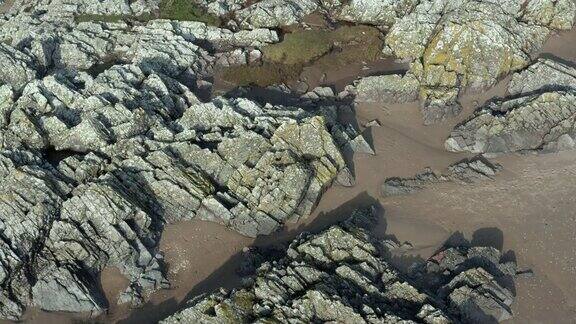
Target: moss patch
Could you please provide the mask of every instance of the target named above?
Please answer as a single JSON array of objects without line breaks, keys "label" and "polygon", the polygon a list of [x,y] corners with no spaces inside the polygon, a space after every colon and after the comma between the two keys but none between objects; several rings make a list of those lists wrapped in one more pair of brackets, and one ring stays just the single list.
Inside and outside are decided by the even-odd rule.
[{"label": "moss patch", "polygon": [[298,31],[285,35],[284,40],[279,43],[266,46],[262,49],[264,64],[260,65],[232,67],[224,69],[219,76],[224,80],[239,86],[256,85],[263,87],[276,84],[286,83],[297,80],[304,66],[310,65],[317,66],[325,70],[333,70],[347,65],[364,61],[368,62],[376,60],[381,56],[383,41],[380,37],[380,31],[376,28],[365,26],[347,26],[332,30],[310,30]]},{"label": "moss patch", "polygon": [[185,21],[196,21],[203,22],[207,24],[217,26],[221,24],[221,22],[219,18],[207,12],[191,0],[162,0],[159,6],[159,18],[165,19]]},{"label": "moss patch", "polygon": [[352,62],[375,60],[380,56],[383,44],[383,42],[380,38],[380,32],[376,28],[365,26],[345,26],[332,31],[324,30],[309,30],[299,31],[286,35],[283,41],[277,44],[270,45],[263,48],[264,60],[271,62],[293,65],[298,64],[307,64],[323,57],[330,53],[343,53],[335,57],[342,63],[334,62],[340,64],[348,64]]},{"label": "moss patch", "polygon": [[229,67],[220,72],[220,78],[237,86],[244,86],[255,85],[263,87],[276,84],[280,84],[292,80],[296,80],[299,76],[302,70],[302,65],[291,65],[265,62],[263,65],[249,65]]},{"label": "moss patch", "polygon": [[329,31],[319,30],[306,30],[304,31],[298,31],[285,35],[284,40],[280,43],[269,45],[263,48],[264,60],[272,62],[292,65],[297,64],[306,64],[326,54],[331,50],[333,42]]}]

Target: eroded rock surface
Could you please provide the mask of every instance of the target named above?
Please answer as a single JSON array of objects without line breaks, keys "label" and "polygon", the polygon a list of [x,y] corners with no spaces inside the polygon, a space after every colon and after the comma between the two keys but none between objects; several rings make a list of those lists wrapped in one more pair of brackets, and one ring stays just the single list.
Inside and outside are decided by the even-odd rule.
[{"label": "eroded rock surface", "polygon": [[283,323],[325,321],[349,323],[445,323],[468,322],[486,323],[486,320],[505,320],[512,315],[510,308],[513,298],[511,291],[500,283],[503,278],[511,278],[516,272],[515,263],[501,263],[499,251],[493,248],[470,247],[447,248],[426,262],[414,268],[409,278],[403,275],[385,260],[386,248],[363,228],[372,225],[372,208],[355,212],[353,218],[338,226],[334,226],[318,234],[302,234],[289,245],[283,258],[276,261],[263,263],[245,288],[229,291],[222,290],[211,295],[199,297],[191,302],[189,307],[166,319],[161,323],[190,323],[194,322],[213,323],[263,322],[270,321]]},{"label": "eroded rock surface", "polygon": [[[348,16],[380,25],[386,30],[384,52],[401,60],[412,62],[410,70],[405,76],[395,75],[365,78],[358,83],[360,101],[377,99],[381,102],[400,102],[413,101],[418,96],[421,102],[425,123],[430,124],[458,114],[461,110],[458,98],[464,90],[480,91],[493,85],[504,76],[527,67],[552,31],[572,29],[576,6],[571,0],[555,1],[527,1],[523,0],[491,1],[462,0],[458,1],[428,0],[424,1],[353,1],[346,6],[346,11],[353,10]],[[379,10],[369,8],[381,4],[381,9],[390,8],[390,16],[382,16]]]},{"label": "eroded rock surface", "polygon": [[203,104],[185,87],[174,80],[161,75],[143,73],[136,65],[114,66],[94,79],[85,73],[51,76],[29,83],[19,97],[3,86],[2,148],[4,173],[1,181],[2,194],[2,273],[3,301],[0,310],[5,318],[17,319],[24,306],[34,305],[46,310],[99,312],[106,306],[96,285],[97,273],[107,266],[117,266],[132,284],[120,300],[138,303],[150,291],[167,285],[160,260],[156,254],[158,242],[164,223],[197,217],[221,223],[245,235],[270,234],[287,220],[308,215],[321,194],[345,165],[324,118],[293,107],[261,106],[247,99],[217,99]]},{"label": "eroded rock surface", "polygon": [[472,118],[455,128],[446,142],[446,148],[451,151],[468,151],[478,153],[505,153],[534,150],[541,151],[560,151],[574,148],[576,136],[575,122],[576,116],[576,69],[556,61],[545,59],[538,61],[525,70],[514,75],[509,86],[511,97],[493,100],[477,111]]},{"label": "eroded rock surface", "polygon": [[476,157],[471,159],[467,159],[449,166],[446,172],[442,174],[438,174],[429,168],[418,174],[413,178],[387,178],[381,188],[381,192],[383,196],[392,196],[408,194],[422,190],[431,185],[448,182],[465,183],[469,184],[479,181],[492,179],[501,169],[500,165],[493,163],[482,157]]},{"label": "eroded rock surface", "polygon": [[[573,23],[574,5],[567,1],[482,1],[294,0],[288,1],[200,0],[197,4],[222,20],[221,28],[200,22],[156,19],[162,0],[65,1],[55,0],[17,0],[4,3],[0,17],[0,260],[0,318],[17,320],[31,306],[50,311],[101,313],[113,302],[141,304],[152,291],[169,286],[158,244],[165,223],[196,218],[218,222],[246,236],[268,235],[288,221],[307,216],[325,189],[335,180],[348,187],[354,184],[353,173],[340,152],[375,154],[369,143],[355,127],[338,123],[339,97],[328,87],[312,89],[293,105],[265,104],[237,96],[209,98],[216,68],[260,63],[264,46],[281,41],[275,29],[299,23],[310,13],[319,12],[332,19],[376,25],[387,35],[385,53],[413,63],[407,74],[363,79],[351,93],[370,102],[383,97],[399,103],[420,97],[424,102],[427,122],[458,112],[457,95],[465,88],[482,88],[493,84],[500,76],[524,66],[552,30],[568,29]],[[270,264],[262,270],[260,292],[245,290],[259,308],[248,310],[241,316],[295,318],[302,320],[348,318],[357,320],[406,318],[431,322],[455,319],[465,315],[448,310],[436,297],[420,291],[394,274],[390,282],[378,279],[394,269],[380,259],[378,249],[362,231],[345,225],[316,236],[304,236],[295,243],[281,265]],[[572,92],[557,89],[518,102],[533,117],[546,145],[569,145]],[[104,267],[117,267],[131,284],[118,301],[106,301],[96,279]],[[306,294],[297,299],[283,285],[274,293],[265,273],[281,276],[303,265],[305,278],[285,278]],[[326,240],[350,249],[353,253],[341,260],[342,248],[325,257],[316,247]],[[333,299],[331,292],[343,288],[373,294],[374,300],[349,299],[347,294]],[[547,128],[540,124],[548,119],[542,101],[551,107],[559,121]],[[504,121],[498,129],[515,126],[523,136],[527,123]],[[458,296],[463,305],[480,293],[473,288]],[[476,146],[466,130],[454,142]],[[498,108],[489,115],[499,118],[517,108]],[[474,171],[484,172],[467,164],[450,177]],[[240,292],[214,297],[222,303]],[[495,148],[503,141],[489,139],[486,147]],[[274,306],[279,299],[296,301],[290,305]],[[331,274],[335,277],[322,288],[319,282]],[[492,285],[489,275],[481,282]]]}]

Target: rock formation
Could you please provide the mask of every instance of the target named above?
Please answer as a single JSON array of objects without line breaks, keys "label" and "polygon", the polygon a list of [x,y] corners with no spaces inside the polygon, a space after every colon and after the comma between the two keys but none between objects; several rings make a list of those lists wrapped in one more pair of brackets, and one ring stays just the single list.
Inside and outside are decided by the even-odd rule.
[{"label": "rock formation", "polygon": [[[352,94],[370,101],[383,97],[399,102],[415,99],[419,93],[428,123],[458,112],[457,96],[463,89],[490,87],[500,76],[525,67],[551,31],[571,28],[575,9],[570,0],[447,1],[329,0],[225,0],[169,1],[185,7],[169,7],[164,0],[114,0],[108,1],[16,0],[0,3],[0,265],[0,318],[18,320],[27,306],[49,311],[100,313],[112,302],[141,304],[152,291],[169,286],[158,246],[164,224],[195,218],[217,222],[247,236],[267,235],[287,222],[309,215],[323,191],[336,180],[343,185],[354,185],[353,172],[346,164],[342,152],[375,153],[356,127],[338,122],[339,99],[330,88],[315,88],[294,105],[263,103],[240,96],[210,97],[215,70],[226,67],[261,63],[263,47],[281,41],[280,27],[302,23],[304,17],[316,11],[329,19],[370,24],[376,39],[385,38],[385,53],[412,63],[406,75],[373,77],[359,81]],[[465,318],[467,311],[454,312],[444,306],[456,287],[447,287],[443,296],[418,291],[394,275],[387,282],[376,278],[394,270],[378,257],[378,252],[366,236],[346,225],[317,236],[302,236],[283,260],[299,264],[268,265],[269,274],[280,276],[305,266],[307,279],[285,278],[307,293],[297,300],[282,287],[272,295],[266,278],[258,292],[246,290],[252,301],[266,293],[276,300],[261,300],[240,316],[312,319],[342,316],[357,319],[400,317],[428,321]],[[563,88],[496,103],[482,120],[457,129],[448,145],[452,150],[496,151],[572,145],[573,91]],[[106,301],[96,280],[104,267],[117,267],[131,284],[118,301]],[[361,254],[342,259],[313,260],[323,254],[306,241],[324,236]],[[345,286],[351,291],[372,293],[374,300],[332,299],[331,291]],[[474,286],[454,298],[456,304],[488,297]],[[470,131],[498,119],[486,140],[471,138]],[[534,120],[534,126],[508,117],[526,113]],[[490,276],[484,275],[479,285],[490,291],[494,285]],[[459,172],[484,171],[471,165],[452,171],[457,179]],[[327,280],[324,289],[317,285],[328,274],[335,274],[336,281]],[[293,305],[274,308],[279,299],[295,301]],[[510,138],[496,133],[511,128],[516,130]],[[557,83],[572,84],[564,75],[558,74]],[[219,296],[222,303],[240,292]],[[234,313],[248,304],[233,304]],[[503,298],[497,305],[507,305],[509,299]],[[393,305],[389,315],[383,305]],[[293,313],[298,306],[307,312]],[[558,73],[571,73],[563,66]],[[518,134],[525,136],[519,145]]]},{"label": "rock formation", "polygon": [[422,190],[427,187],[435,184],[448,182],[467,183],[472,183],[483,180],[491,179],[501,170],[501,166],[493,163],[482,157],[477,157],[470,159],[466,159],[450,166],[445,174],[438,174],[429,168],[418,174],[413,178],[387,178],[381,188],[381,192],[383,196],[392,196],[408,194]]},{"label": "rock formation", "polygon": [[514,75],[509,86],[510,97],[491,101],[481,108],[468,120],[455,128],[446,142],[446,148],[451,151],[468,151],[476,153],[505,153],[534,150],[541,151],[560,151],[574,148],[576,137],[575,121],[576,115],[576,69],[552,60],[540,60],[525,70]]},{"label": "rock formation", "polygon": [[[59,6],[39,1],[33,10],[26,10],[28,3],[16,1],[0,21],[0,153],[2,169],[0,209],[0,318],[18,319],[26,307],[32,306],[49,311],[101,313],[111,302],[140,304],[151,291],[168,286],[158,245],[164,223],[196,218],[218,222],[248,236],[270,234],[288,220],[308,216],[321,194],[346,166],[339,150],[349,141],[336,135],[338,127],[329,111],[311,112],[298,107],[263,104],[240,98],[217,98],[205,103],[197,95],[208,85],[215,65],[246,64],[264,44],[279,41],[275,31],[260,29],[235,32],[197,22],[154,20],[147,23],[120,21],[116,22],[90,21],[77,22],[79,14],[136,15],[135,6],[144,5],[140,0],[126,7],[124,1],[104,7],[86,1],[59,12]],[[118,267],[131,283],[118,301],[106,301],[97,283],[99,271],[108,266]]]},{"label": "rock formation", "polygon": [[244,288],[230,291],[222,290],[213,294],[194,299],[186,309],[166,319],[161,323],[198,323],[278,322],[282,323],[309,322],[381,323],[446,323],[469,322],[484,323],[507,319],[513,316],[510,307],[513,300],[513,293],[503,283],[517,272],[513,262],[502,262],[500,252],[494,248],[484,247],[452,247],[442,250],[429,260],[415,267],[407,278],[386,261],[386,246],[363,228],[372,225],[373,208],[355,212],[352,218],[340,225],[332,227],[318,234],[302,234],[289,245],[282,259],[262,263]]},{"label": "rock formation", "polygon": [[[420,1],[358,1],[345,5],[345,16],[381,26],[387,30],[385,38],[385,53],[404,61],[413,62],[406,76],[390,75],[366,78],[358,83],[359,101],[403,102],[412,101],[419,95],[426,124],[430,124],[458,114],[462,110],[457,98],[465,90],[479,91],[494,85],[498,80],[512,72],[520,70],[528,66],[551,32],[555,30],[567,30],[573,28],[576,6],[571,0],[555,1],[527,1],[523,0],[491,1],[462,0],[458,1],[433,0]],[[383,4],[376,10],[376,3]]]}]

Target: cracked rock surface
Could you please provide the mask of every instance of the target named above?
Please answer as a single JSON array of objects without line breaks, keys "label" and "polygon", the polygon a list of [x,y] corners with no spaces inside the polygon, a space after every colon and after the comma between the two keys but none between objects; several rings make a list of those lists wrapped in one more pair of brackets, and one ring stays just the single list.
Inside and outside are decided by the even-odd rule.
[{"label": "cracked rock surface", "polygon": [[[552,31],[572,29],[576,6],[571,0],[554,1],[536,0],[481,1],[471,0],[446,1],[442,0],[410,1],[364,1],[357,0],[345,6],[346,17],[350,17],[380,26],[385,32],[385,53],[412,64],[406,75],[390,75],[366,78],[357,85],[361,101],[377,98],[385,102],[408,102],[420,98],[425,124],[431,124],[459,114],[462,108],[457,100],[464,90],[480,91],[489,88],[504,76],[527,67]],[[382,11],[389,14],[383,16]]]},{"label": "cracked rock surface", "polygon": [[429,260],[414,268],[409,276],[404,276],[387,261],[385,244],[371,236],[364,228],[372,225],[372,209],[354,211],[352,219],[317,234],[302,234],[289,245],[284,256],[277,260],[262,263],[244,288],[230,291],[225,290],[193,300],[187,308],[166,319],[161,323],[217,323],[262,322],[296,323],[336,321],[347,323],[431,323],[483,322],[508,319],[511,315],[510,306],[513,300],[513,293],[504,285],[505,279],[510,278],[516,273],[515,264],[511,262],[501,262],[500,252],[493,248],[460,246],[445,248]]},{"label": "cracked rock surface", "polygon": [[[278,41],[277,32],[265,29],[231,31],[197,22],[154,20],[147,22],[75,22],[75,15],[136,15],[154,10],[157,1],[117,1],[104,3],[80,2],[70,5],[54,1],[15,1],[0,21],[0,173],[0,318],[18,320],[28,306],[48,311],[84,312],[96,315],[104,311],[111,302],[141,304],[153,290],[169,287],[158,246],[164,224],[196,218],[218,222],[246,236],[270,234],[285,223],[308,215],[323,192],[346,166],[339,150],[351,137],[338,142],[338,126],[327,106],[324,112],[312,112],[299,107],[262,104],[243,98],[200,100],[197,94],[210,87],[213,68],[220,65],[246,64],[258,47]],[[98,275],[106,267],[117,267],[131,284],[117,300],[106,301],[98,284]]]},{"label": "cracked rock surface", "polygon": [[[165,225],[182,220],[198,219],[216,222],[249,237],[271,234],[287,222],[308,216],[324,191],[335,181],[346,186],[354,185],[354,172],[342,156],[353,153],[376,154],[367,139],[351,124],[340,124],[337,111],[348,103],[327,86],[308,91],[294,105],[265,103],[238,95],[210,98],[216,69],[262,63],[262,47],[281,41],[284,26],[299,25],[311,13],[320,13],[331,20],[377,25],[386,43],[385,53],[412,64],[404,75],[374,76],[359,81],[349,92],[360,101],[390,100],[396,103],[422,99],[426,122],[436,121],[459,112],[458,95],[466,88],[481,89],[494,84],[500,77],[525,67],[550,33],[572,27],[575,8],[569,0],[446,1],[334,0],[197,0],[197,5],[223,20],[219,27],[200,22],[156,19],[162,0],[63,1],[59,0],[0,1],[0,319],[19,320],[29,306],[48,311],[103,313],[112,302],[141,305],[152,291],[170,286],[158,245]],[[294,242],[279,263],[264,263],[251,288],[213,295],[174,317],[211,321],[276,318],[282,321],[340,320],[362,321],[403,319],[439,323],[475,318],[479,311],[499,319],[509,316],[510,293],[495,281],[497,274],[479,265],[437,280],[442,293],[430,292],[415,279],[404,279],[384,260],[378,244],[351,221],[316,235],[304,235]],[[481,153],[544,148],[554,150],[574,146],[574,70],[557,62],[543,61],[515,76],[510,91],[519,97],[495,102],[455,130],[447,144],[452,151],[468,150]],[[466,181],[489,175],[494,166],[477,161],[453,166],[448,175],[430,176],[433,181]],[[118,268],[130,285],[117,300],[106,300],[97,278],[105,267]],[[401,183],[398,188],[425,186],[418,177]],[[558,88],[542,90],[543,85],[558,84]],[[469,250],[458,251],[466,260]]]},{"label": "cracked rock surface", "polygon": [[2,171],[0,208],[2,212],[2,305],[0,312],[4,318],[17,318],[26,304],[47,310],[100,312],[105,305],[95,284],[96,274],[106,266],[117,266],[132,284],[121,300],[137,303],[150,291],[167,285],[156,249],[163,224],[197,217],[221,223],[245,235],[252,236],[271,233],[288,220],[308,215],[322,192],[344,166],[340,152],[327,129],[324,117],[312,115],[298,108],[259,105],[246,99],[217,99],[208,103],[193,103],[197,99],[177,83],[165,83],[159,75],[145,76],[139,68],[129,65],[112,68],[94,79],[85,74],[50,77],[29,84],[19,98],[8,90],[2,105],[5,118],[2,125]]},{"label": "cracked rock surface", "polygon": [[509,87],[509,91],[513,96],[507,98],[493,100],[476,112],[474,116],[454,129],[445,144],[446,148],[451,151],[468,151],[476,153],[507,153],[521,151],[561,151],[575,148],[576,131],[575,127],[576,109],[576,70],[564,64],[550,60],[540,60],[525,70],[514,75]]},{"label": "cracked rock surface", "polygon": [[448,182],[465,183],[469,184],[479,181],[492,179],[501,170],[501,166],[493,163],[482,157],[477,157],[470,159],[466,159],[449,166],[447,171],[441,175],[428,168],[418,174],[413,178],[387,178],[381,188],[381,192],[383,196],[393,196],[413,193],[424,189],[429,186],[440,183]]}]

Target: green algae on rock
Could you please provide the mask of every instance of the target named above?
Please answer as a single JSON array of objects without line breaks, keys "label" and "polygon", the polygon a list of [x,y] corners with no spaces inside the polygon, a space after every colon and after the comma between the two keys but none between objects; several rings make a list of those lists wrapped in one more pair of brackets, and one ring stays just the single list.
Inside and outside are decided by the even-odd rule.
[{"label": "green algae on rock", "polygon": [[304,66],[316,66],[322,69],[333,69],[362,61],[367,62],[376,61],[381,55],[383,43],[379,29],[367,26],[346,26],[333,30],[301,30],[286,34],[282,42],[262,47],[263,63],[259,64],[225,67],[219,73],[224,81],[240,86],[251,85],[265,86],[281,84],[297,80]]},{"label": "green algae on rock", "polygon": [[212,14],[207,12],[205,9],[194,3],[194,1],[188,0],[161,0],[159,7],[159,18],[166,19],[184,21],[196,21],[203,22],[210,25],[217,26],[221,24],[220,19]]}]

